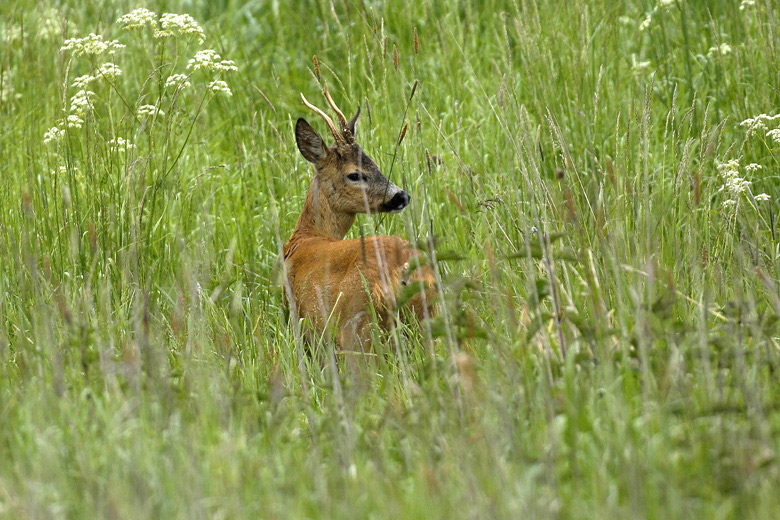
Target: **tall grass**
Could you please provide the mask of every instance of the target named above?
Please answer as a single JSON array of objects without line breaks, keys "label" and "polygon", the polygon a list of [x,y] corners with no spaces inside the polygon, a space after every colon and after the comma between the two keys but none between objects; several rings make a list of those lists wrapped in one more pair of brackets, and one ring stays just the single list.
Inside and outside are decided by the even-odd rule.
[{"label": "tall grass", "polygon": [[[155,38],[153,27],[128,31],[116,20],[138,7],[124,2],[84,3],[22,0],[0,6],[0,518],[245,518],[268,517],[516,518],[775,518],[780,507],[780,379],[780,252],[777,239],[779,120],[780,9],[770,1],[551,2],[542,0],[396,3],[324,2],[150,2],[153,13],[188,13],[204,29],[202,35],[183,22],[166,38]],[[398,217],[358,220],[351,236],[379,232],[427,242],[435,236],[444,293],[438,318],[385,339],[368,385],[358,392],[299,351],[283,310],[279,251],[295,224],[312,172],[294,147],[293,121],[306,113],[297,93],[315,97],[320,87],[312,56],[341,106],[364,109],[358,139],[387,175],[412,193],[412,206]],[[126,46],[95,56],[61,49],[67,40],[93,33]],[[218,70],[188,68],[189,60],[206,48],[220,54]],[[74,80],[90,75],[88,105],[80,105]],[[165,86],[170,74],[186,74],[189,87]],[[122,75],[98,72],[105,62],[121,68]]]}]

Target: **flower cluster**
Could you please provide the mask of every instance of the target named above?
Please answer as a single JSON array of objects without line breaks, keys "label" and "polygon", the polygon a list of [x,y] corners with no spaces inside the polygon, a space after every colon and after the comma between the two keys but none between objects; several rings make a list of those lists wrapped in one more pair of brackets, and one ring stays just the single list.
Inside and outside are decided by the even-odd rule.
[{"label": "flower cluster", "polygon": [[60,126],[56,126],[49,129],[44,135],[43,141],[45,145],[54,142],[58,142],[64,135],[64,130]]},{"label": "flower cluster", "polygon": [[111,140],[107,143],[110,149],[118,153],[123,153],[132,149],[136,147],[130,141],[120,137]]},{"label": "flower cluster", "polygon": [[88,90],[82,89],[72,96],[70,102],[70,107],[71,113],[82,116],[93,108],[91,99],[95,96],[94,92]]},{"label": "flower cluster", "polygon": [[7,44],[11,44],[21,40],[28,34],[18,25],[14,24],[15,25],[9,25],[4,28],[0,37],[0,41],[1,41]]},{"label": "flower cluster", "polygon": [[[745,179],[740,173],[740,165],[738,160],[734,159],[717,165],[718,172],[723,180],[723,185],[717,192],[725,192],[729,197],[722,203],[725,208],[735,208],[738,204],[742,194],[750,195],[755,201],[763,201],[770,200],[770,195],[763,193],[753,196],[750,190],[751,181]],[[755,173],[762,169],[762,165],[752,163],[745,166],[744,169],[747,173]]]},{"label": "flower cluster", "polygon": [[32,37],[38,40],[51,40],[60,38],[65,33],[71,32],[75,31],[75,25],[70,21],[65,21],[62,13],[55,9],[48,9],[38,13],[31,25],[29,25],[25,31],[20,24],[10,24],[5,26],[0,32],[0,41],[4,42],[8,44],[12,44],[27,38]]},{"label": "flower cluster", "polygon": [[141,30],[148,26],[154,30],[153,34],[155,38],[160,39],[180,36],[195,37],[201,44],[205,39],[205,34],[202,28],[190,15],[186,14],[165,13],[159,17],[159,21],[156,13],[144,8],[138,8],[131,12],[120,17],[117,21],[126,30]]},{"label": "flower cluster", "polygon": [[122,70],[112,62],[107,62],[100,66],[97,72],[97,77],[101,77],[107,80],[115,80],[119,76],[123,74]]},{"label": "flower cluster", "polygon": [[101,65],[97,70],[95,75],[85,75],[79,76],[73,80],[71,86],[85,91],[90,84],[100,79],[114,80],[119,76],[123,75],[123,71],[113,63],[108,62]]},{"label": "flower cluster", "polygon": [[[74,57],[83,56],[89,58],[94,67],[90,73],[73,78],[71,85],[75,92],[64,110],[65,114],[43,135],[44,143],[56,143],[61,141],[70,129],[82,129],[95,108],[96,85],[103,81],[108,82],[113,89],[119,89],[116,80],[125,73],[110,57],[106,60],[106,55],[113,55],[126,46],[115,40],[107,40],[101,35],[93,33],[81,38],[66,39],[60,50],[70,52]],[[166,13],[160,15],[143,7],[117,18],[117,22],[125,31],[143,31],[148,27],[151,31],[144,34],[160,40],[183,37],[190,41],[195,40],[201,43],[205,40],[204,30],[190,15]],[[190,78],[197,71],[202,71],[206,93],[232,95],[228,83],[219,78],[221,74],[238,70],[233,60],[224,60],[214,50],[200,50],[186,65],[187,73],[172,73],[165,79],[165,89],[175,93],[191,86]],[[157,99],[155,103],[136,106],[137,117],[155,119],[166,115],[160,108],[163,100]],[[129,140],[119,137],[106,142],[111,151],[118,153],[128,152],[136,147]],[[7,31],[0,38],[6,42],[10,37]],[[167,49],[168,41],[160,41],[160,45]],[[96,61],[102,55],[104,63],[98,65]],[[0,75],[0,86],[7,84]],[[3,101],[7,97],[3,89]]]},{"label": "flower cluster", "polygon": [[719,55],[724,56],[732,53],[732,47],[727,43],[723,43],[719,45],[711,47],[708,51],[708,56],[713,57]]},{"label": "flower cluster", "polygon": [[74,56],[98,56],[106,53],[112,55],[126,46],[121,44],[117,40],[109,41],[103,40],[102,36],[92,33],[87,36],[82,38],[73,38],[65,40],[64,44],[60,50],[63,51],[72,51]]},{"label": "flower cluster", "polygon": [[193,58],[188,61],[187,68],[189,70],[203,70],[209,72],[233,72],[238,70],[235,64],[232,60],[222,60],[220,55],[213,50],[208,49],[204,50],[198,51]]},{"label": "flower cluster", "polygon": [[49,9],[42,14],[36,34],[36,38],[40,40],[51,40],[61,38],[64,32],[75,29],[74,24],[69,21],[63,24],[63,15],[60,11],[53,9]]},{"label": "flower cluster", "polygon": [[654,18],[664,12],[670,11],[671,9],[677,2],[683,0],[658,0],[658,3],[654,7],[652,11],[646,15],[643,21],[639,23],[638,30],[640,31],[644,31],[650,28]]},{"label": "flower cluster", "polygon": [[14,99],[17,99],[22,97],[21,93],[16,92],[13,86],[12,75],[12,70],[6,70],[4,71],[0,71],[0,101],[4,102],[8,102]]},{"label": "flower cluster", "polygon": [[777,141],[772,131],[767,132],[768,129],[767,124],[775,121],[780,120],[780,113],[771,116],[764,114],[760,114],[752,118],[748,118],[742,121],[739,125],[747,127],[747,135],[748,137],[754,133],[759,132],[766,132],[766,137],[770,137],[774,140]]},{"label": "flower cluster", "polygon": [[739,9],[740,11],[744,11],[749,9],[755,7],[756,3],[756,0],[742,0],[740,4]]},{"label": "flower cluster", "polygon": [[216,80],[209,83],[208,86],[209,91],[215,94],[219,93],[223,93],[228,96],[232,96],[232,93],[226,82],[221,80]]},{"label": "flower cluster", "polygon": [[155,105],[141,105],[137,110],[137,114],[139,117],[144,116],[160,116],[160,117],[166,114]]},{"label": "flower cluster", "polygon": [[69,128],[73,128],[78,129],[82,128],[83,122],[84,124],[83,118],[76,114],[69,114],[66,119],[66,123]]},{"label": "flower cluster", "polygon": [[73,80],[72,84],[73,88],[84,89],[89,86],[90,83],[94,82],[96,78],[90,75],[83,75],[78,77]]},{"label": "flower cluster", "polygon": [[718,165],[718,170],[724,181],[724,186],[721,187],[719,191],[727,190],[730,195],[735,198],[740,194],[745,192],[752,183],[739,176],[739,162],[736,160],[731,160]]},{"label": "flower cluster", "polygon": [[125,30],[135,30],[142,29],[146,26],[155,27],[157,20],[157,15],[153,12],[144,8],[138,8],[131,12],[120,17],[117,21],[118,24],[122,25]]},{"label": "flower cluster", "polygon": [[165,86],[167,88],[183,89],[190,86],[191,84],[187,75],[181,74],[172,74],[166,79]]},{"label": "flower cluster", "polygon": [[160,19],[160,28],[155,30],[154,37],[161,38],[173,37],[181,35],[186,36],[193,36],[202,44],[205,40],[205,35],[203,30],[197,22],[188,14],[182,14],[164,13]]}]

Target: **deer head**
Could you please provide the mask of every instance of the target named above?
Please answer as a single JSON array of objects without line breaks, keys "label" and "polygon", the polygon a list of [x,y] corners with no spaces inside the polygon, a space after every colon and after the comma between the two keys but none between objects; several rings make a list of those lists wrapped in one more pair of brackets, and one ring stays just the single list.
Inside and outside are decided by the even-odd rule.
[{"label": "deer head", "polygon": [[409,204],[410,195],[390,181],[380,170],[376,164],[362,149],[355,140],[357,120],[360,114],[360,107],[349,122],[333,100],[326,86],[324,90],[324,94],[329,104],[336,114],[341,128],[337,128],[333,121],[325,112],[308,102],[301,93],[304,104],[324,119],[334,139],[334,144],[328,147],[322,138],[304,118],[297,119],[295,131],[297,146],[304,158],[315,165],[316,171],[314,182],[317,190],[324,194],[332,212],[352,215],[359,213],[390,212],[400,212]]}]

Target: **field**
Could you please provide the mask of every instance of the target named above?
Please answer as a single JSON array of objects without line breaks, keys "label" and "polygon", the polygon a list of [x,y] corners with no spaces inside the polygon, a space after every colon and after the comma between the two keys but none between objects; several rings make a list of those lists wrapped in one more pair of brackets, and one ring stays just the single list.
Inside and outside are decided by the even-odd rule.
[{"label": "field", "polygon": [[[561,1],[521,0],[382,2],[333,0],[277,1],[96,2],[16,0],[0,7],[0,519],[473,518],[777,518],[780,514],[780,115],[780,5],[770,0]],[[299,92],[321,107],[325,81],[348,116],[363,107],[357,139],[389,178],[412,193],[412,205],[398,216],[360,216],[349,236],[401,235],[425,248],[443,283],[437,318],[378,337],[373,373],[360,385],[317,360],[334,347],[328,338],[306,347],[288,321],[282,296],[280,249],[295,225],[313,170],[295,148],[294,122],[304,116],[325,136],[324,123],[302,105]]]}]

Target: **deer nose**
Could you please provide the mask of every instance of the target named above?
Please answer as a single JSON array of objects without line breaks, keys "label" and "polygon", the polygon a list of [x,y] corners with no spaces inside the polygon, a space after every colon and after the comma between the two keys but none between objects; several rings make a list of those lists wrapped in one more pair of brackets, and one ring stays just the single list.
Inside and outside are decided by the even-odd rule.
[{"label": "deer nose", "polygon": [[407,192],[403,191],[399,191],[389,200],[383,204],[383,210],[389,212],[395,212],[403,210],[409,203],[411,197]]}]

